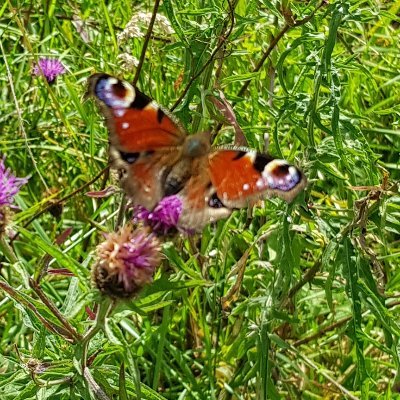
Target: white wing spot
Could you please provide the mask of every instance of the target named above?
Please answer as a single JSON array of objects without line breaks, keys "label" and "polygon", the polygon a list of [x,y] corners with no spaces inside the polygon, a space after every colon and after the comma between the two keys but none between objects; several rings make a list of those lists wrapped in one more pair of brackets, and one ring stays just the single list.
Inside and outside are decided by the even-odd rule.
[{"label": "white wing spot", "polygon": [[256,187],[261,190],[262,188],[263,190],[266,186],[264,179],[260,178],[259,178],[256,183]]},{"label": "white wing spot", "polygon": [[250,185],[246,183],[243,185],[243,190],[246,191],[250,189]]},{"label": "white wing spot", "polygon": [[127,110],[121,109],[115,109],[114,111],[114,115],[117,117],[123,117],[126,111]]},{"label": "white wing spot", "polygon": [[289,169],[289,174],[292,176],[296,176],[298,175],[297,170],[294,166],[290,166]]},{"label": "white wing spot", "polygon": [[122,129],[128,129],[129,127],[129,123],[127,122],[123,122],[122,125]]}]

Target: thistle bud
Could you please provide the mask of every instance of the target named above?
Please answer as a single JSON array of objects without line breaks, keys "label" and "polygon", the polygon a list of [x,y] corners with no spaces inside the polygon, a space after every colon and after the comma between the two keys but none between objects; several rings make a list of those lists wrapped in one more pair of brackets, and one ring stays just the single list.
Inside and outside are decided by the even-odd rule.
[{"label": "thistle bud", "polygon": [[95,285],[102,293],[115,298],[128,298],[132,297],[146,284],[151,283],[155,269],[161,263],[161,249],[160,244],[156,236],[144,228],[133,229],[132,225],[125,225],[118,232],[107,234],[106,240],[97,246],[97,261],[94,265],[92,272],[92,277]]}]

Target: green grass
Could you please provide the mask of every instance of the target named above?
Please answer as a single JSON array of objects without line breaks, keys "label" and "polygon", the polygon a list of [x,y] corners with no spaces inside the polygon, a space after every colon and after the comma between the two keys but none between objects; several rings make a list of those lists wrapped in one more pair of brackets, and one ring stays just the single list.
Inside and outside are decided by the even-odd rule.
[{"label": "green grass", "polygon": [[[399,1],[303,1],[281,2],[242,0],[233,3],[234,14],[226,2],[164,0],[157,11],[168,19],[175,32],[167,35],[156,22],[137,81],[138,87],[177,115],[189,132],[209,130],[215,133],[215,144],[233,144],[234,133],[209,98],[220,90],[234,107],[236,118],[251,148],[264,149],[264,133],[270,134],[269,153],[300,165],[309,179],[308,189],[291,205],[274,199],[257,208],[235,212],[229,219],[206,227],[202,234],[189,239],[180,235],[163,244],[164,260],[153,280],[135,300],[119,304],[86,344],[82,338],[94,324],[89,313],[101,299],[90,283],[90,269],[95,260],[95,246],[104,239],[102,233],[116,229],[122,194],[94,200],[84,194],[117,183],[100,173],[108,164],[108,136],[94,102],[84,100],[87,77],[94,72],[104,71],[132,80],[136,70],[124,70],[117,56],[126,52],[140,59],[144,37],[118,43],[117,36],[136,12],[152,12],[153,2],[110,1],[54,2],[5,2],[0,8],[1,59],[0,68],[0,154],[7,154],[6,164],[19,176],[31,176],[15,200],[19,208],[10,227],[19,235],[13,240],[4,235],[0,252],[0,399],[281,399],[392,399],[398,389],[400,326],[398,322],[400,285],[400,197],[398,193],[400,140]],[[31,74],[34,63],[43,56],[59,58],[69,70],[52,85]],[[87,358],[91,377],[82,372],[82,360]],[[38,287],[28,280],[44,273]],[[56,241],[69,228],[71,234]],[[60,273],[66,267],[74,276]],[[148,26],[139,25],[144,35]],[[83,24],[81,35],[76,24]]]}]

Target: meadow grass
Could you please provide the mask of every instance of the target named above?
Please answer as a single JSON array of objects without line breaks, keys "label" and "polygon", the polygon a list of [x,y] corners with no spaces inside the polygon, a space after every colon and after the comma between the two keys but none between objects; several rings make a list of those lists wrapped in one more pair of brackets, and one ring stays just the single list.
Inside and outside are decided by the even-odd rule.
[{"label": "meadow grass", "polygon": [[[400,176],[399,83],[400,2],[367,0],[297,1],[240,0],[231,2],[165,0],[160,2],[107,1],[57,2],[7,0],[0,7],[1,60],[0,155],[6,155],[5,163],[18,177],[30,177],[15,200],[17,208],[0,240],[0,360],[0,399],[393,399],[400,390],[399,378],[400,202],[397,185]],[[211,100],[222,92],[234,109],[235,117],[251,149],[264,150],[266,132],[269,137],[268,153],[301,166],[309,181],[306,189],[291,205],[274,198],[253,209],[236,211],[229,219],[207,226],[201,234],[190,237],[180,234],[163,242],[164,258],[151,283],[134,300],[116,303],[111,311],[108,302],[91,286],[90,269],[96,261],[95,249],[105,236],[130,218],[120,212],[123,193],[96,199],[85,194],[90,191],[99,191],[118,183],[105,169],[108,164],[108,134],[95,104],[84,99],[87,77],[100,70],[135,82],[139,88],[177,116],[189,132],[211,131],[215,145],[234,143],[234,130]],[[60,60],[67,70],[52,83],[31,72],[43,56]],[[154,10],[158,13],[151,33],[148,28]],[[124,29],[132,17],[136,18],[130,33]]]}]

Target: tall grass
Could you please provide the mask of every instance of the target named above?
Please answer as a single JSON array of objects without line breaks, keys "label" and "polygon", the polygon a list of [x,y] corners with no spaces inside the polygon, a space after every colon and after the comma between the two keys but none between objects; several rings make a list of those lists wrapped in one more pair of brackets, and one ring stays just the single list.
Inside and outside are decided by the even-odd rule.
[{"label": "tall grass", "polygon": [[[0,6],[1,70],[0,153],[7,155],[6,164],[19,176],[31,176],[16,200],[19,209],[1,245],[0,312],[1,354],[0,399],[139,399],[343,399],[391,399],[398,393],[399,347],[398,296],[400,292],[399,99],[399,1],[269,1],[239,0],[235,2],[163,0],[157,12],[167,18],[174,32],[170,34],[157,19],[151,33],[145,20],[136,24],[143,35],[121,42],[117,38],[133,15],[153,12],[154,2],[107,1],[57,2],[8,0]],[[269,133],[269,153],[300,165],[310,181],[306,190],[292,205],[275,199],[249,211],[236,211],[231,218],[206,227],[201,235],[190,238],[180,235],[163,244],[165,258],[153,281],[135,300],[118,304],[95,335],[88,336],[100,298],[89,282],[95,247],[103,238],[102,233],[116,230],[122,193],[105,198],[86,197],[87,191],[99,191],[116,182],[103,171],[108,163],[108,136],[95,105],[83,99],[89,74],[103,70],[132,81],[144,92],[175,113],[189,132],[211,130],[215,144],[233,144],[234,132],[210,99],[221,91],[233,106],[236,118],[251,148],[265,149],[264,134]],[[43,77],[32,75],[32,68],[40,57],[59,58],[68,70],[50,86]],[[148,43],[141,67],[124,69],[122,53],[140,59],[146,38]]]}]

